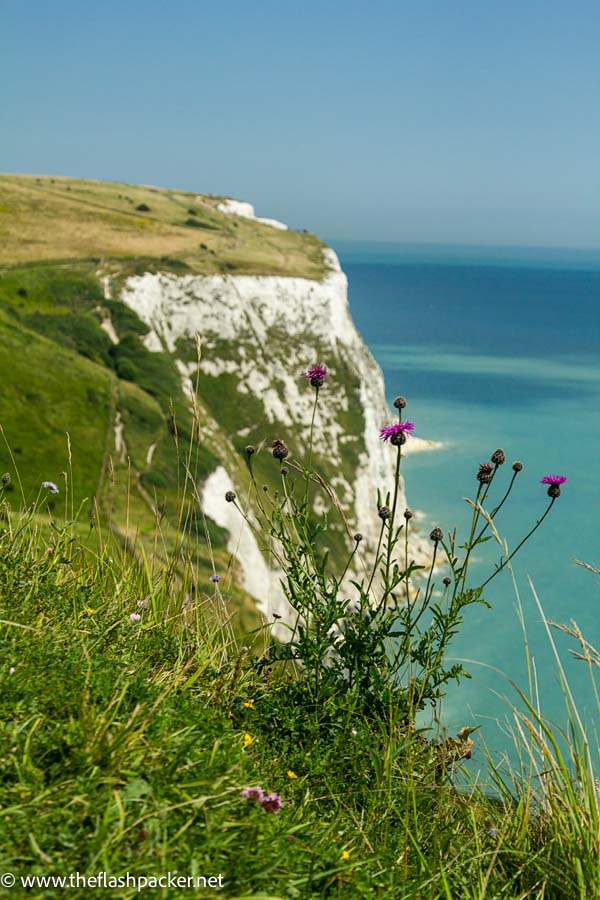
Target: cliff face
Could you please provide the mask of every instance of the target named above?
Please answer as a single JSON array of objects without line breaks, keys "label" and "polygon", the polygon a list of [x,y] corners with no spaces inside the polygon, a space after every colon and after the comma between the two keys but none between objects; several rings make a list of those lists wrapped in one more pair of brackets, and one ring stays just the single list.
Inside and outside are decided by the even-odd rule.
[{"label": "cliff face", "polygon": [[[173,354],[187,394],[199,380],[199,400],[206,410],[206,435],[213,451],[217,446],[220,466],[208,476],[203,489],[204,511],[230,534],[229,548],[237,557],[243,570],[245,586],[266,613],[281,609],[282,597],[277,574],[270,570],[250,529],[243,525],[236,510],[222,499],[226,489],[243,490],[239,460],[243,446],[283,437],[289,444],[292,454],[303,459],[309,440],[314,391],[299,374],[315,362],[327,364],[332,376],[321,389],[315,426],[313,458],[318,469],[327,477],[340,500],[352,528],[363,532],[366,551],[375,547],[381,524],[377,514],[376,491],[392,491],[394,450],[379,440],[378,428],[392,419],[385,398],[382,374],[355,327],[349,312],[346,278],[332,249],[324,250],[328,271],[321,281],[299,278],[216,275],[204,276],[147,273],[127,279],[121,298],[150,329],[145,341],[148,349]],[[347,540],[343,527],[330,517],[334,556],[345,554]],[[197,334],[203,347],[199,373],[194,357]],[[318,512],[326,511],[326,504],[319,500]],[[421,556],[422,548],[418,544],[414,552]]]}]

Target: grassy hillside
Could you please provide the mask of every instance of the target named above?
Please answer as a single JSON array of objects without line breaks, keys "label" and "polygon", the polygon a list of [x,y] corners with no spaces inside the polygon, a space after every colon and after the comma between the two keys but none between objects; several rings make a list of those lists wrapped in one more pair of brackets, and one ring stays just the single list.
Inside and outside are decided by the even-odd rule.
[{"label": "grassy hillside", "polygon": [[319,279],[324,273],[320,240],[311,234],[280,230],[249,220],[219,212],[216,207],[223,198],[152,187],[57,177],[20,175],[0,175],[0,265],[46,262],[103,261],[113,272],[148,271],[153,266],[203,274],[234,272],[240,274],[275,274]]}]

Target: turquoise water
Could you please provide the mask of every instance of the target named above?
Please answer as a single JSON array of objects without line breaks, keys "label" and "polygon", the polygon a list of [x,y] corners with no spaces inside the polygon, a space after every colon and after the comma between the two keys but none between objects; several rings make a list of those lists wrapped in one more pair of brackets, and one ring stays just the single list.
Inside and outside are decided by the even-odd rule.
[{"label": "turquoise water", "polygon": [[[559,724],[565,721],[558,676],[528,579],[532,580],[548,618],[565,623],[575,618],[590,641],[600,646],[600,579],[574,563],[576,558],[600,567],[598,512],[600,504],[600,252],[487,248],[441,248],[333,242],[349,279],[350,306],[355,322],[384,372],[389,400],[400,392],[410,401],[405,416],[415,421],[417,434],[443,442],[443,449],[410,457],[403,463],[408,499],[425,534],[435,525],[465,533],[470,510],[462,498],[475,496],[477,467],[499,446],[506,451],[507,461],[493,495],[499,498],[512,473],[510,463],[519,458],[524,464],[509,503],[495,521],[502,537],[513,547],[546,509],[548,498],[539,480],[546,474],[565,474],[569,479],[548,518],[514,559],[516,583],[525,612],[530,646],[535,659],[544,711]],[[524,641],[516,610],[516,593],[507,569],[485,591],[494,609],[469,608],[463,630],[453,647],[453,656],[472,660],[473,680],[450,690],[443,712],[449,727],[483,722],[486,741],[499,750],[507,743],[494,721],[504,719],[508,708],[501,695],[517,699],[509,683],[491,665],[526,689]],[[568,656],[569,639],[558,636],[566,669],[584,716],[592,717],[593,697],[585,665]],[[471,583],[482,582],[502,554],[499,545],[489,541],[478,555]]]}]

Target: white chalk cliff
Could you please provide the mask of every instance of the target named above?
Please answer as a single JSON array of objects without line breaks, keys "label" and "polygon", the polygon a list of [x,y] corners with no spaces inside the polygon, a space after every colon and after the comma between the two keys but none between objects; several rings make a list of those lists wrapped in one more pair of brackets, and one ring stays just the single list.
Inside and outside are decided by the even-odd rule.
[{"label": "white chalk cliff", "polygon": [[[145,342],[150,350],[165,350],[177,356],[179,347],[200,335],[202,346],[201,372],[210,378],[233,377],[241,408],[249,401],[260,404],[267,438],[294,436],[290,448],[307,446],[315,392],[299,374],[315,363],[327,364],[331,375],[320,392],[314,439],[314,460],[322,462],[353,528],[365,535],[364,549],[375,548],[381,524],[377,514],[376,490],[392,491],[395,449],[380,442],[378,428],[394,419],[385,400],[383,374],[357,331],[349,312],[346,277],[333,250],[325,249],[328,271],[322,281],[271,276],[145,274],[127,279],[121,299],[132,308],[150,329]],[[251,531],[241,523],[233,506],[223,501],[224,490],[239,487],[234,483],[235,473],[225,458],[204,484],[203,501],[205,512],[230,532],[229,546],[245,572],[245,586],[266,614],[285,608],[277,574],[270,572]],[[190,391],[196,368],[188,358],[177,363],[186,391]],[[411,437],[405,451],[421,449],[428,443]],[[422,547],[417,542],[414,554],[422,557]],[[356,431],[348,427],[348,422],[358,423]],[[248,426],[237,433],[244,436],[250,430]],[[404,509],[405,497],[400,497],[400,509]]]}]

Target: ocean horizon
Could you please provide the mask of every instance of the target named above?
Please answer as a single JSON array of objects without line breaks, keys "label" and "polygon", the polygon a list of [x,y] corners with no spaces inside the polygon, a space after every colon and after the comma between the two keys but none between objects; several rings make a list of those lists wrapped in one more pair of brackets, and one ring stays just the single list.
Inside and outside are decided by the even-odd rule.
[{"label": "ocean horizon", "polygon": [[[368,346],[384,372],[388,400],[401,393],[408,399],[407,417],[415,421],[415,434],[444,444],[441,449],[408,457],[402,464],[408,501],[417,512],[416,520],[425,536],[434,525],[464,534],[471,510],[463,498],[476,496],[476,471],[498,446],[507,452],[507,464],[500,470],[490,500],[499,499],[512,474],[511,463],[518,459],[524,463],[508,503],[496,520],[499,533],[512,549],[542,515],[550,499],[540,481],[545,474],[562,474],[569,478],[548,518],[513,560],[514,577],[505,569],[484,592],[493,609],[478,606],[467,609],[463,629],[454,642],[450,655],[469,662],[472,680],[449,686],[441,718],[451,731],[464,725],[481,724],[486,743],[499,753],[507,749],[503,723],[510,710],[506,699],[518,701],[511,680],[526,692],[528,681],[524,638],[517,607],[523,607],[530,653],[534,656],[543,713],[562,727],[567,723],[559,677],[535,598],[537,592],[547,618],[565,624],[575,619],[590,642],[600,644],[598,613],[600,579],[576,563],[600,564],[600,546],[594,514],[600,502],[599,421],[600,393],[600,250],[453,246],[331,241],[349,281],[350,311]],[[582,715],[591,719],[596,708],[586,666],[567,653],[573,642],[557,632],[555,636]],[[479,550],[471,576],[471,587],[486,579],[503,552],[494,540]]]}]

